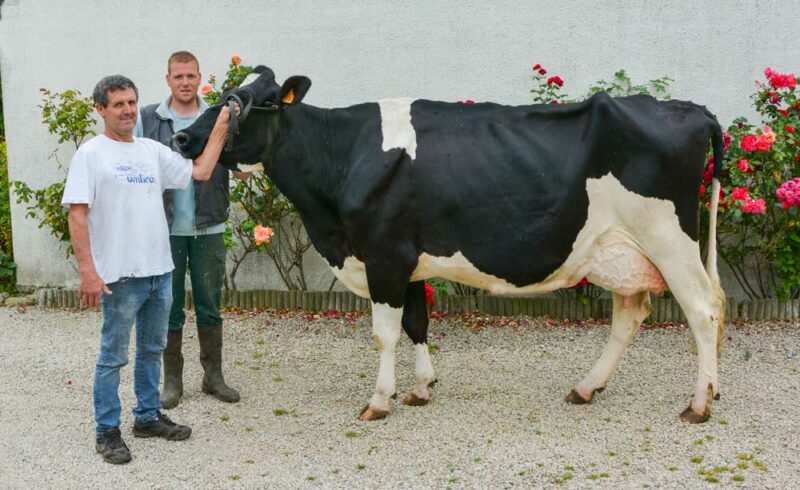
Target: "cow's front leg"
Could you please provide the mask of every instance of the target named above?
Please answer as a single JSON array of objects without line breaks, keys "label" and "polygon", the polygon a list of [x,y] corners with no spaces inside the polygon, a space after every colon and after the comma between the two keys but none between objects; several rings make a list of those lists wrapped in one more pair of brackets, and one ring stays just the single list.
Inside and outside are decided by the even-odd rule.
[{"label": "cow's front leg", "polygon": [[395,348],[400,336],[401,328],[402,308],[394,308],[386,304],[372,303],[373,327],[373,338],[380,357],[380,367],[375,392],[369,403],[362,411],[359,418],[366,421],[376,420],[384,418],[389,414],[389,399],[395,395],[396,391],[395,368]]}]

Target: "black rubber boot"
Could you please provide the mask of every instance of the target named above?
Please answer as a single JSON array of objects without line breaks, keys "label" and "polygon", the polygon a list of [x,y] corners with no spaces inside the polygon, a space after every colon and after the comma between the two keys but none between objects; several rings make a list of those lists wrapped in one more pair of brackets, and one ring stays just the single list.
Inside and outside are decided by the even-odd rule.
[{"label": "black rubber boot", "polygon": [[167,345],[164,351],[163,356],[164,384],[161,396],[161,404],[164,409],[170,409],[175,407],[179,404],[183,391],[182,375],[184,360],[181,352],[182,344],[182,330],[168,330]]},{"label": "black rubber boot", "polygon": [[200,343],[200,358],[201,364],[204,370],[204,376],[202,384],[202,391],[213,396],[222,401],[230,403],[238,402],[240,398],[238,391],[226,385],[222,373],[222,325],[218,326],[198,326],[198,335]]}]

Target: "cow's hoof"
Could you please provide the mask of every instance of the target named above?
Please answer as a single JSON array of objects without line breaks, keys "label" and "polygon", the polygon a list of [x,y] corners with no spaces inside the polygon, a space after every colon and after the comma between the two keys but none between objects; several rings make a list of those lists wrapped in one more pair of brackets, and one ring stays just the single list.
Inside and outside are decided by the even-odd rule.
[{"label": "cow's hoof", "polygon": [[359,419],[363,421],[373,421],[383,419],[387,417],[390,411],[371,408],[368,404],[362,410],[359,415]]},{"label": "cow's hoof", "polygon": [[593,391],[591,396],[587,399],[582,396],[574,389],[565,397],[565,401],[569,403],[578,405],[585,404],[590,404],[592,401],[595,393],[600,393],[606,388],[602,387]]},{"label": "cow's hoof", "polygon": [[710,416],[710,408],[707,408],[703,414],[700,414],[692,409],[691,405],[680,414],[680,419],[684,421],[689,423],[696,424],[703,423],[709,420]]},{"label": "cow's hoof", "polygon": [[418,397],[415,393],[410,393],[403,399],[402,404],[409,406],[423,406],[428,404],[431,400]]},{"label": "cow's hoof", "polygon": [[565,398],[565,401],[571,404],[581,405],[582,404],[590,404],[593,398],[586,399],[581,396],[577,391],[573,389]]}]

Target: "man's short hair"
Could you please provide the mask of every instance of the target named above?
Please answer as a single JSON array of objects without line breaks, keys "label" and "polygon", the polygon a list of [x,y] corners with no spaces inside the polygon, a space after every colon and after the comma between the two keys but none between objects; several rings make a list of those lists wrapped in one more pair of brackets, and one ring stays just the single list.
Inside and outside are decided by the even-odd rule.
[{"label": "man's short hair", "polygon": [[120,75],[111,75],[103,78],[97,83],[93,91],[93,102],[102,106],[107,107],[109,101],[108,97],[108,93],[113,91],[129,89],[133,89],[138,103],[138,90],[134,83],[127,77]]},{"label": "man's short hair", "polygon": [[199,62],[195,56],[191,52],[187,51],[178,51],[169,56],[168,63],[168,75],[170,72],[171,64],[174,62],[183,63],[194,62],[196,65],[199,72]]}]

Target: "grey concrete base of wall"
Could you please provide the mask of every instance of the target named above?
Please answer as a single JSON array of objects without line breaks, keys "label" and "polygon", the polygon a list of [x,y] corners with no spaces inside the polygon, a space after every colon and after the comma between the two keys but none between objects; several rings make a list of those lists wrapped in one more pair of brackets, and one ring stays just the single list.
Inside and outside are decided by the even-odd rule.
[{"label": "grey concrete base of wall", "polygon": [[[612,312],[612,301],[608,299],[595,299],[584,302],[574,299],[513,297],[485,295],[471,296],[450,296],[436,295],[434,308],[444,313],[461,313],[474,311],[483,314],[495,316],[510,316],[525,315],[534,317],[545,316],[555,319],[583,320],[588,319],[610,319]],[[299,309],[312,312],[329,310],[352,311],[363,310],[370,307],[370,301],[348,292],[315,292],[268,290],[253,290],[249,291],[222,291],[222,306],[226,308],[257,309]],[[800,300],[781,301],[776,299],[762,299],[742,301],[729,300],[726,304],[726,319],[779,320],[794,320],[800,318]],[[675,299],[652,299],[652,312],[646,322],[685,322],[686,318]],[[38,290],[38,304],[43,307],[79,307],[77,291],[52,288]],[[186,299],[187,309],[193,306],[191,292],[187,292]]]}]

